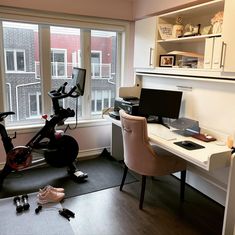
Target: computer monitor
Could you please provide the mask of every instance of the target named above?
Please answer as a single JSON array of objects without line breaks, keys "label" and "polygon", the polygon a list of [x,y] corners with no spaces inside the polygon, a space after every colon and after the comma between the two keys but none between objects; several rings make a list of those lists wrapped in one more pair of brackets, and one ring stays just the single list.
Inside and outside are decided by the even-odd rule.
[{"label": "computer monitor", "polygon": [[[180,109],[182,96],[182,92],[178,91],[166,90],[150,89],[142,88],[141,91],[139,105],[139,111],[138,109],[139,116],[144,116],[150,123],[152,119],[152,121],[166,126],[163,121],[163,118],[168,118],[177,119],[179,116]],[[151,120],[148,120],[148,119],[151,115]]]},{"label": "computer monitor", "polygon": [[72,76],[72,82],[74,87],[76,87],[76,88],[74,92],[76,92],[78,96],[83,96],[85,87],[86,70],[86,69],[75,67],[73,67]]}]

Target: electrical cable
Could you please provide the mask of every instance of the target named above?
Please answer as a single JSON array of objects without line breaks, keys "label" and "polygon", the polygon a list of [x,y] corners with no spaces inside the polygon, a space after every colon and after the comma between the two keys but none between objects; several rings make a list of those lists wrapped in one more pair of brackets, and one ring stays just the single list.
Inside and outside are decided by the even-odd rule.
[{"label": "electrical cable", "polygon": [[75,109],[75,126],[73,128],[69,126],[71,125],[69,124],[67,125],[64,131],[64,134],[69,128],[69,130],[73,130],[77,128],[78,122],[78,98],[77,96],[75,103],[76,108]]}]

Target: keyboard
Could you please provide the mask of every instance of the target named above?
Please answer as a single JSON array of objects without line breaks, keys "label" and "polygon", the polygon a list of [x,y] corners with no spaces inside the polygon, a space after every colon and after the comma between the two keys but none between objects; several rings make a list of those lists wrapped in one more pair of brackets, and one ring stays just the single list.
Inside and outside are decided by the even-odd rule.
[{"label": "keyboard", "polygon": [[168,129],[164,130],[158,130],[154,131],[156,130],[151,130],[150,134],[154,135],[161,138],[165,140],[175,140],[177,137],[177,135]]},{"label": "keyboard", "polygon": [[115,111],[110,112],[108,113],[110,117],[114,118],[115,119],[120,120],[120,117],[119,112]]}]

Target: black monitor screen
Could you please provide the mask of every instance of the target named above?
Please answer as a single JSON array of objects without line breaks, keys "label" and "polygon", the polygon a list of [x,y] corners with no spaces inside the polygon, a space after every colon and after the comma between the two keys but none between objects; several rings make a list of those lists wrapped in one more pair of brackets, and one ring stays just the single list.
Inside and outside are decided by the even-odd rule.
[{"label": "black monitor screen", "polygon": [[165,90],[149,89],[142,88],[141,91],[139,106],[139,115],[147,117],[152,116],[157,116],[159,120],[160,124],[162,122],[162,118],[168,118],[177,119],[179,116],[180,109],[182,96],[182,92],[178,91]]},{"label": "black monitor screen", "polygon": [[85,86],[86,70],[81,68],[74,67],[72,72],[73,86],[76,86],[76,90],[75,91],[77,94],[82,96],[84,93]]}]

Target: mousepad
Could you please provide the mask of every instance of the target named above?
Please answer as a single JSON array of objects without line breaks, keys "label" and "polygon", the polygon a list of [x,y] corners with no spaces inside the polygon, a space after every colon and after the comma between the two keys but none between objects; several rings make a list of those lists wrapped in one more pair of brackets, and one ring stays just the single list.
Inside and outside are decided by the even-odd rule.
[{"label": "mousepad", "polygon": [[205,148],[204,146],[198,144],[191,141],[178,141],[180,142],[175,142],[173,143],[188,150],[194,150],[198,149]]}]

